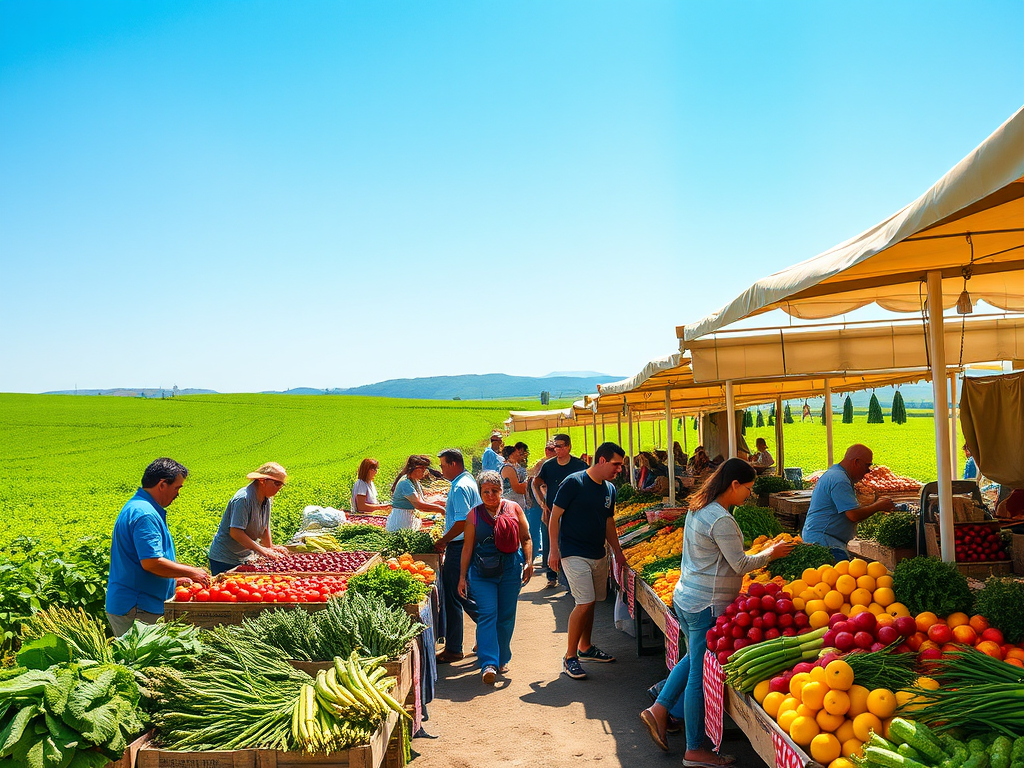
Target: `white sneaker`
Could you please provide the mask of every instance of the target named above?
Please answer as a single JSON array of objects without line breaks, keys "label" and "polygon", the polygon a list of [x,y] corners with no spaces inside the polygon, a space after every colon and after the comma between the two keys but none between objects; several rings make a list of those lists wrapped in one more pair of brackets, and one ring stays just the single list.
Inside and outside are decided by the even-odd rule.
[{"label": "white sneaker", "polygon": [[493,666],[489,666],[483,669],[482,675],[482,679],[485,684],[489,685],[493,685],[495,681],[496,675],[496,670]]}]

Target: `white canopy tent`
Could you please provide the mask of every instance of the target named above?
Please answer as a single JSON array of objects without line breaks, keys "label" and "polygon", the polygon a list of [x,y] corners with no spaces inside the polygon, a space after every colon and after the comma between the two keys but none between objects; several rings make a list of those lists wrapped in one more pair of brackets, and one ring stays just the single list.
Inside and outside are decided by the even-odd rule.
[{"label": "white canopy tent", "polygon": [[778,308],[798,318],[815,319],[831,317],[874,303],[890,311],[926,313],[929,367],[944,374],[932,377],[936,419],[936,452],[938,464],[941,544],[944,560],[954,560],[951,473],[947,457],[951,452],[948,394],[945,385],[946,353],[943,309],[981,299],[999,309],[1024,312],[1024,111],[1023,107],[919,198],[895,214],[865,232],[813,258],[758,281],[718,311],[693,324],[677,328],[677,336],[688,343],[749,316]]}]

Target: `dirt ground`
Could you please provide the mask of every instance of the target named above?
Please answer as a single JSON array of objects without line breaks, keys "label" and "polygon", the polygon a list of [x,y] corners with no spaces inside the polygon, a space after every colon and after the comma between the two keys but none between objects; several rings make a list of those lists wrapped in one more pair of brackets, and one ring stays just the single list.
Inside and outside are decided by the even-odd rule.
[{"label": "dirt ground", "polygon": [[[669,735],[670,752],[664,753],[653,744],[639,718],[640,711],[651,703],[646,689],[667,675],[663,654],[638,657],[634,638],[614,627],[612,598],[598,605],[593,641],[618,659],[613,663],[584,663],[589,679],[577,681],[560,674],[568,616],[574,604],[563,588],[547,590],[543,576],[536,576],[520,595],[510,671],[492,687],[482,684],[475,654],[457,664],[440,664],[436,698],[428,707],[429,718],[422,727],[429,736],[413,739],[413,768],[477,768],[481,766],[532,766],[554,768],[592,764],[605,767],[681,765],[685,744],[682,733]],[[737,766],[761,768],[765,765],[740,731],[727,729],[722,752],[738,757]],[[474,627],[466,618],[466,649],[473,647]]]}]

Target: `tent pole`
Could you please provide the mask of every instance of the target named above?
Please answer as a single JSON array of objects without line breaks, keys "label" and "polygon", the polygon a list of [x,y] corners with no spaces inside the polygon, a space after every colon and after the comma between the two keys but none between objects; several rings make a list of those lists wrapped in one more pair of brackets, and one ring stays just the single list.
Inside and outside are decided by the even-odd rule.
[{"label": "tent pole", "polygon": [[950,390],[950,432],[951,436],[950,445],[951,449],[950,456],[952,477],[954,480],[959,476],[958,464],[958,430],[957,426],[958,418],[957,384],[958,376],[956,370],[949,374]]},{"label": "tent pole", "polygon": [[627,406],[627,413],[629,437],[629,458],[630,480],[631,487],[636,488],[635,464],[633,442],[633,427],[632,414],[631,410]]},{"label": "tent pole", "polygon": [[588,442],[587,444],[588,439],[586,427],[584,425],[582,428],[584,440],[584,453],[589,453]]},{"label": "tent pole", "polygon": [[727,426],[729,458],[733,458],[737,457],[737,439],[735,425],[735,400],[733,382],[729,379],[725,384],[726,404],[727,418],[726,422]]},{"label": "tent pole", "polygon": [[617,429],[618,443],[621,447],[622,443],[622,429],[621,410],[617,414]]},{"label": "tent pole", "polygon": [[777,455],[776,457],[777,465],[777,474],[784,477],[784,441],[782,411],[782,398],[777,396],[775,407],[775,427]]},{"label": "tent pole", "polygon": [[669,504],[670,507],[675,507],[676,501],[675,474],[675,465],[672,426],[672,420],[670,400],[670,391],[666,389],[665,394],[666,443],[668,450],[668,456]]},{"label": "tent pole", "polygon": [[704,428],[703,419],[703,412],[698,412],[697,419],[698,445],[703,446],[704,444],[704,436],[703,432]]},{"label": "tent pole", "polygon": [[[597,421],[597,415],[596,410],[593,414],[593,435],[594,451],[596,451],[598,444]],[[592,458],[591,464],[593,464],[593,456]]]},{"label": "tent pole", "polygon": [[546,425],[545,428],[545,445],[550,439],[550,427]]},{"label": "tent pole", "polygon": [[825,418],[827,445],[827,466],[831,467],[834,462],[833,423],[830,380],[827,377],[824,381],[825,401]]},{"label": "tent pole", "polygon": [[954,535],[952,516],[952,479],[950,469],[950,426],[946,374],[944,325],[942,301],[942,272],[932,271],[927,273],[927,304],[929,359],[933,392],[933,404],[935,419],[940,541],[942,558],[945,562],[955,562]]},{"label": "tent pole", "polygon": [[682,425],[683,450],[684,454],[688,454],[687,435],[687,424],[686,420],[687,416],[684,414],[682,417]]}]

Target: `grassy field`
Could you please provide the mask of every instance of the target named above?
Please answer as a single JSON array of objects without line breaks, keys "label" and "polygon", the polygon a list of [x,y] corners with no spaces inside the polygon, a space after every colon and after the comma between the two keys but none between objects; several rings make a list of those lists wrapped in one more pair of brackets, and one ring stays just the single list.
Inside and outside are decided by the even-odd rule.
[{"label": "grassy field", "polygon": [[382,462],[377,486],[384,492],[410,452],[433,454],[450,445],[480,454],[491,430],[502,424],[510,409],[528,409],[534,403],[422,401],[336,396],[217,395],[180,397],[169,400],[0,394],[3,425],[0,429],[0,553],[21,535],[37,537],[44,543],[63,547],[91,534],[108,536],[118,510],[137,488],[144,467],[157,456],[170,456],[190,468],[189,480],[168,514],[170,526],[182,558],[201,563],[228,499],[247,482],[243,476],[265,461],[277,461],[288,469],[291,481],[276,497],[273,524],[279,537],[293,533],[303,507],[312,504],[347,507],[358,464],[367,455]]}]

